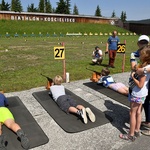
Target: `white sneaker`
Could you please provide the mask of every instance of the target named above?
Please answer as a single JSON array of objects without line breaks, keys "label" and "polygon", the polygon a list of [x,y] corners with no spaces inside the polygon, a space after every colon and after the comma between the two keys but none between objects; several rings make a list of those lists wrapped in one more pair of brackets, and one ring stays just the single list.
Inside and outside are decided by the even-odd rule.
[{"label": "white sneaker", "polygon": [[86,112],[85,108],[84,108],[80,110],[80,115],[82,118],[84,123],[87,124],[88,120],[87,119]]},{"label": "white sneaker", "polygon": [[86,110],[88,116],[91,122],[95,122],[96,118],[94,114],[91,110],[91,109],[87,107]]}]

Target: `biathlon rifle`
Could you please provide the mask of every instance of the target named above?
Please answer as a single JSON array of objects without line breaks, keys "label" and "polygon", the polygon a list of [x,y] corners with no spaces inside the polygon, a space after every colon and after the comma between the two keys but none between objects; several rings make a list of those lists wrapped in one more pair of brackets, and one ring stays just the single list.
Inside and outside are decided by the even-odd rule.
[{"label": "biathlon rifle", "polygon": [[97,74],[101,75],[101,72],[100,72],[90,69],[86,67],[86,69],[96,73]]},{"label": "biathlon rifle", "polygon": [[51,78],[46,76],[41,73],[42,76],[46,77],[48,81],[52,83],[53,82],[53,78],[52,80]]}]

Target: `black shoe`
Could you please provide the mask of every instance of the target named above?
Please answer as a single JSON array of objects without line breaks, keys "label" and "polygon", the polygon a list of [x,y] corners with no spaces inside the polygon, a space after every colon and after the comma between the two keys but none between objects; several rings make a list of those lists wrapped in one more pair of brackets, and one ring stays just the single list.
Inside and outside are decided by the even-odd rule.
[{"label": "black shoe", "polygon": [[29,139],[24,135],[22,135],[21,138],[20,137],[22,147],[27,150],[29,149]]},{"label": "black shoe", "polygon": [[22,147],[27,150],[29,149],[30,145],[29,144],[29,140],[25,134],[22,129],[19,129],[17,132],[17,134],[21,142]]},{"label": "black shoe", "polygon": [[115,68],[115,66],[111,66],[111,68]]}]

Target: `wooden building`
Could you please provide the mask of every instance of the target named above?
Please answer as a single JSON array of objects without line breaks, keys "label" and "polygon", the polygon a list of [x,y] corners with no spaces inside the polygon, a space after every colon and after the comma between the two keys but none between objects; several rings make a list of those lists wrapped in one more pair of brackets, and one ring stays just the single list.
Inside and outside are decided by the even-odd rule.
[{"label": "wooden building", "polygon": [[112,18],[102,17],[92,16],[76,15],[62,14],[46,13],[42,13],[20,12],[4,11],[0,11],[0,20],[4,19],[9,20],[14,20],[31,21],[41,21],[58,22],[70,22],[75,23],[73,22],[89,23],[93,23],[106,24],[117,25],[118,23],[119,18]]},{"label": "wooden building", "polygon": [[124,23],[124,28],[132,32],[134,32],[140,35],[141,34],[143,34],[150,35],[150,19],[145,19],[147,20],[133,21],[128,21]]}]

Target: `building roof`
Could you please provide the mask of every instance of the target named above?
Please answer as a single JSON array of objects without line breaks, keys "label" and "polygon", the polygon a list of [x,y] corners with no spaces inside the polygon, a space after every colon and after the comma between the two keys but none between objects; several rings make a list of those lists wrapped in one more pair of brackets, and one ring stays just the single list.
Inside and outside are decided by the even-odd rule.
[{"label": "building roof", "polygon": [[150,19],[143,19],[145,20],[140,20],[136,21],[138,20],[134,21],[135,20],[128,21],[125,23],[130,23],[143,24],[150,24]]}]

